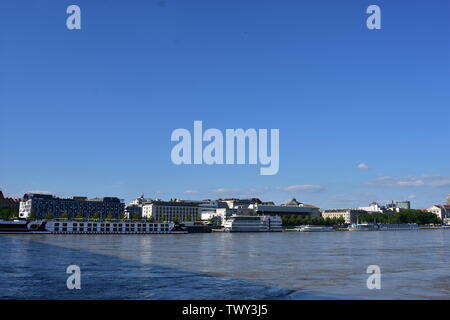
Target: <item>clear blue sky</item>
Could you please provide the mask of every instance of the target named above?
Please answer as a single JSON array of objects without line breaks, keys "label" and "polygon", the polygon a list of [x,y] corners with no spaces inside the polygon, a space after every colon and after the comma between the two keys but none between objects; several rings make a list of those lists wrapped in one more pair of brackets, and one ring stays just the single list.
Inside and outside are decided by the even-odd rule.
[{"label": "clear blue sky", "polygon": [[[293,198],[325,208],[365,205],[371,201],[410,199],[414,207],[424,207],[443,202],[450,191],[450,2],[446,0],[369,0],[316,1],[242,0],[131,0],[124,1],[88,0],[2,0],[0,4],[0,187],[7,196],[20,196],[27,191],[41,190],[62,196],[117,196],[128,201],[143,192],[149,197],[197,199],[252,195],[279,202]],[[205,128],[280,128],[280,172],[274,176],[259,176],[259,165],[233,166],[175,166],[170,159],[172,131],[177,128],[192,129],[194,120],[202,120]],[[66,7],[71,4],[80,5],[82,14],[82,30],[70,31],[66,28]],[[380,5],[382,12],[382,29],[373,31],[366,29],[366,8],[372,4]],[[358,164],[364,164],[369,168],[357,169]]]}]

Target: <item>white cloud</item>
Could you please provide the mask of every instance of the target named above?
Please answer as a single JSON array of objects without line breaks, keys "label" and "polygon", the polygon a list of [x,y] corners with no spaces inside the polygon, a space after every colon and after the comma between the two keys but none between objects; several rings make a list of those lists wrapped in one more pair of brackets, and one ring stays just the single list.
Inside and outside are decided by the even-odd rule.
[{"label": "white cloud", "polygon": [[243,189],[234,189],[220,188],[216,188],[218,189],[213,189],[206,192],[204,193],[208,193],[216,195],[224,196],[245,197],[251,197],[260,195],[264,193],[268,190],[267,188],[255,189],[257,188]]},{"label": "white cloud", "polygon": [[197,190],[187,190],[183,191],[184,194],[188,194],[190,195],[197,194],[201,193]]},{"label": "white cloud", "polygon": [[396,177],[388,176],[381,176],[373,179],[368,183],[373,185],[387,187],[446,187],[450,186],[450,177],[441,175],[436,175],[424,174],[417,176]]},{"label": "white cloud", "polygon": [[361,163],[357,165],[357,169],[360,169],[365,170],[369,169],[369,166],[368,165],[364,163]]}]

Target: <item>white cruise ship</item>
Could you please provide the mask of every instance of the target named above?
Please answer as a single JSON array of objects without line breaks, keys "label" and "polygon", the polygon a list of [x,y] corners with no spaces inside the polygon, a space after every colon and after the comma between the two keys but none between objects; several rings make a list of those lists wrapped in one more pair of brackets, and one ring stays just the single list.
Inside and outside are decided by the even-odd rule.
[{"label": "white cruise ship", "polygon": [[278,216],[244,216],[236,215],[230,217],[225,220],[224,225],[223,231],[226,232],[282,232],[282,219]]},{"label": "white cruise ship", "polygon": [[19,220],[13,221],[0,221],[0,233],[41,233],[64,234],[164,234],[189,233],[185,228],[172,222],[152,222],[120,221],[116,222],[104,221],[88,221],[40,220],[33,221]]}]

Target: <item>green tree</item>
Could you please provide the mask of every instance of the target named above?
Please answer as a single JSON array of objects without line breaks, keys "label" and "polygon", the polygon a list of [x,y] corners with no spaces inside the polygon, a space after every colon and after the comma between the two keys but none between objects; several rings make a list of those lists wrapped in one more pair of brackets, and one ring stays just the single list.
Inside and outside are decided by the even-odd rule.
[{"label": "green tree", "polygon": [[80,220],[80,221],[84,219],[84,217],[82,213],[83,212],[77,212],[75,220],[76,218],[76,220]]},{"label": "green tree", "polygon": [[113,220],[113,216],[112,213],[109,212],[106,218],[104,219],[107,221],[112,221]]},{"label": "green tree", "polygon": [[297,222],[297,220],[296,216],[292,215],[291,215],[288,220],[288,225],[291,226],[295,226]]},{"label": "green tree", "polygon": [[0,211],[0,218],[7,219],[12,219],[17,217],[17,213],[16,212],[13,208],[1,208]]},{"label": "green tree", "polygon": [[99,212],[95,212],[91,217],[91,219],[95,220],[99,220],[100,218],[100,213]]},{"label": "green tree", "polygon": [[44,215],[44,219],[48,220],[52,220],[54,217],[53,213],[52,212],[48,212],[48,213]]},{"label": "green tree", "polygon": [[36,211],[35,210],[31,210],[30,214],[28,216],[28,220],[33,220],[37,219]]},{"label": "green tree", "polygon": [[61,219],[68,220],[69,218],[69,214],[67,212],[63,212],[60,216]]},{"label": "green tree", "polygon": [[141,215],[139,213],[135,213],[132,218],[132,220],[136,221],[141,220]]}]

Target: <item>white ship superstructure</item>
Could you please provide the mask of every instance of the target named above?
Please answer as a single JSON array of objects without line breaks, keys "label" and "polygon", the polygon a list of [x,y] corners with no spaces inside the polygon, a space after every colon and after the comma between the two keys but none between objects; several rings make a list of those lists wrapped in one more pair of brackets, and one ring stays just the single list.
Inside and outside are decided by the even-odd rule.
[{"label": "white ship superstructure", "polygon": [[[141,234],[153,234],[174,233],[178,232],[173,230],[176,225],[172,222],[131,222],[127,221],[121,222],[109,222],[103,221],[99,222],[89,221],[80,222],[74,221],[48,221],[46,224],[46,230],[52,233],[79,233],[83,234],[87,233],[110,234],[128,234],[132,233]],[[181,231],[178,233],[187,233]]]},{"label": "white ship superstructure", "polygon": [[282,222],[280,216],[252,216],[236,215],[232,216],[225,220],[223,232],[227,232],[282,232]]},{"label": "white ship superstructure", "polygon": [[41,233],[64,234],[159,234],[188,233],[187,229],[172,222],[156,222],[124,221],[85,221],[63,220],[44,220],[28,221],[24,220],[6,221],[0,220],[0,233]]},{"label": "white ship superstructure", "polygon": [[327,232],[334,231],[333,227],[329,226],[320,226],[308,225],[304,225],[294,229],[300,232]]}]

